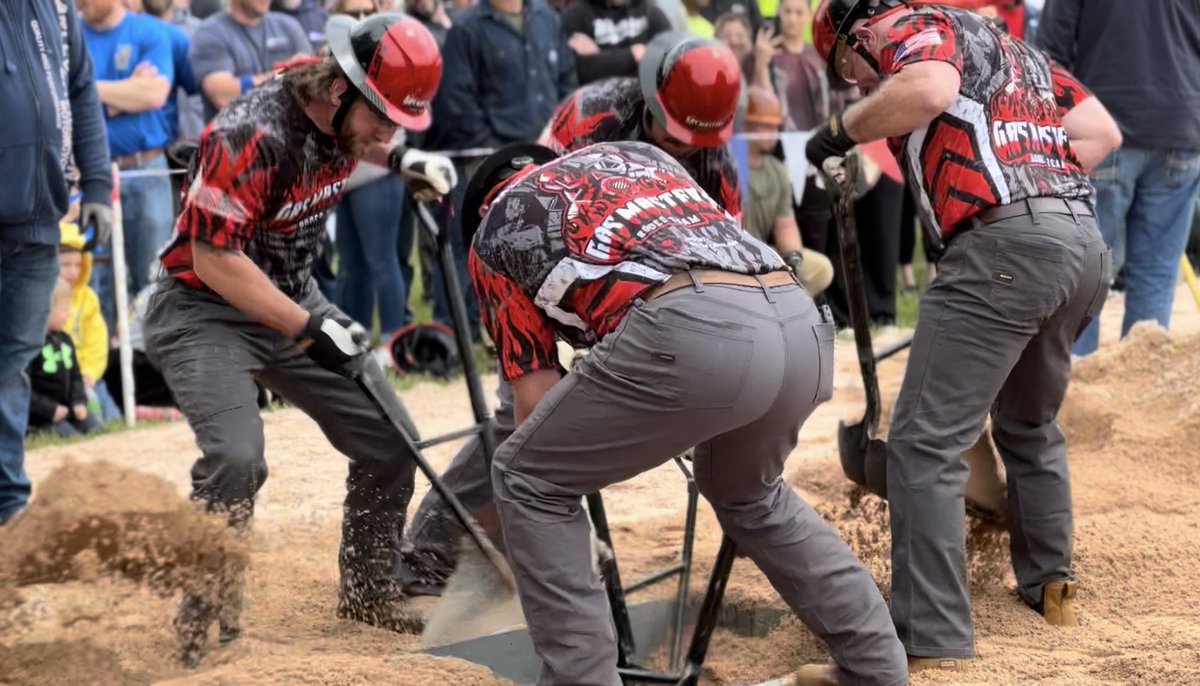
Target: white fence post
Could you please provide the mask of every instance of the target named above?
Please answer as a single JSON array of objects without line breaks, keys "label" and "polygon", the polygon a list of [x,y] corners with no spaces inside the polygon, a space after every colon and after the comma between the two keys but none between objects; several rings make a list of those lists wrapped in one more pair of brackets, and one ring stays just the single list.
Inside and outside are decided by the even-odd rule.
[{"label": "white fence post", "polygon": [[129,335],[128,294],[122,211],[120,199],[120,176],[118,166],[114,163],[112,167],[114,185],[112,198],[113,220],[111,242],[117,314],[117,332],[119,344],[119,355],[123,394],[122,402],[126,426],[133,427],[136,423],[136,409],[135,390],[132,363],[132,349]]}]

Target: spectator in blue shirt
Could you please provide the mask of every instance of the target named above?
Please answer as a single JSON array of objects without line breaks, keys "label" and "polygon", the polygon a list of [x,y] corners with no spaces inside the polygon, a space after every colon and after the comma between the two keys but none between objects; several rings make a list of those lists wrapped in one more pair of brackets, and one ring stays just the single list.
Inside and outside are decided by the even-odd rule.
[{"label": "spectator in blue shirt", "polygon": [[205,108],[205,121],[209,121],[233,99],[272,77],[277,66],[297,56],[313,54],[312,46],[300,24],[293,18],[283,14],[269,11],[270,0],[230,0],[228,11],[218,13],[205,20],[196,31],[189,53],[193,72],[201,87]]},{"label": "spectator in blue shirt", "polygon": [[172,42],[172,54],[175,72],[175,86],[166,106],[169,122],[173,128],[172,140],[198,141],[204,127],[203,108],[199,86],[192,69],[188,56],[192,38],[201,21],[186,11],[178,11],[170,0],[143,0],[143,7],[146,13],[167,23]]},{"label": "spectator in blue shirt", "polygon": [[[120,170],[137,173],[120,183],[124,237],[129,292],[136,293],[149,284],[150,269],[158,248],[169,239],[173,224],[172,197],[164,149],[173,140],[173,127],[165,107],[174,85],[175,77],[171,34],[164,23],[152,17],[127,11],[119,0],[76,0],[84,23],[84,33],[95,70],[99,97],[104,109],[111,156]],[[111,331],[116,325],[112,263],[99,261],[93,277],[93,286],[100,298],[102,311]]]},{"label": "spectator in blue shirt", "polygon": [[[1122,0],[1055,0],[1047,3],[1039,21],[1038,40],[1047,53],[1073,74],[1102,101],[1120,127],[1124,143],[1090,172],[1096,191],[1096,216],[1099,229],[1113,252],[1112,276],[1124,264],[1126,289],[1122,337],[1139,321],[1154,320],[1164,327],[1169,325],[1181,258],[1188,238],[1192,214],[1200,187],[1200,3],[1195,0],[1156,0],[1152,2],[1129,2]],[[1099,319],[1086,328],[1074,346],[1074,355],[1088,355],[1099,347]]]},{"label": "spectator in blue shirt", "polygon": [[329,17],[328,12],[315,0],[273,0],[271,9],[287,15],[297,20],[305,32],[314,52],[318,52],[326,45],[325,32],[325,25]]},{"label": "spectator in blue shirt", "polygon": [[[455,19],[443,47],[444,68],[442,83],[433,104],[436,138],[427,145],[443,150],[494,148],[516,141],[536,141],[556,108],[578,85],[574,57],[561,28],[559,17],[543,0],[481,0],[478,4]],[[474,335],[478,335],[478,314],[466,270],[466,251],[461,242],[461,230],[456,219],[450,230],[458,262],[459,279],[464,285]],[[459,184],[454,193],[455,207],[461,207],[463,193],[475,160],[460,159]],[[449,307],[442,288],[435,289],[434,317],[440,322],[450,324]]]}]

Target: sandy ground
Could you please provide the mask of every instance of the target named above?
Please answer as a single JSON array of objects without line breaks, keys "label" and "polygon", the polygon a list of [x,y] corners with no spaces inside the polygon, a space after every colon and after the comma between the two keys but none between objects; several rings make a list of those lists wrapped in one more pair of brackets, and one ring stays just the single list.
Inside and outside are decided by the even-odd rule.
[{"label": "sandy ground", "polygon": [[[32,452],[27,458],[28,473],[41,487],[30,513],[38,512],[46,543],[0,532],[0,587],[25,574],[20,590],[0,588],[0,685],[65,684],[170,684],[177,686],[252,684],[502,684],[483,667],[416,654],[419,640],[336,619],[336,557],[345,466],[309,418],[292,409],[265,416],[270,475],[260,497],[250,547],[244,637],[229,647],[215,648],[193,673],[172,663],[173,570],[182,558],[175,547],[149,540],[70,557],[88,543],[52,535],[54,522],[67,510],[93,527],[135,532],[145,521],[122,519],[121,511],[141,507],[188,523],[163,527],[171,541],[183,530],[212,549],[237,558],[237,545],[212,535],[179,511],[196,449],[186,424],[165,425]],[[971,575],[979,659],[969,674],[918,676],[914,684],[1132,684],[1193,686],[1200,683],[1200,502],[1200,402],[1193,390],[1200,375],[1200,316],[1186,291],[1180,289],[1172,334],[1146,330],[1118,346],[1120,299],[1106,308],[1103,353],[1079,365],[1063,417],[1071,447],[1076,524],[1075,563],[1081,580],[1081,628],[1049,628],[1017,600],[1006,551],[1007,535],[973,531]],[[787,479],[842,532],[887,592],[890,568],[886,505],[871,497],[853,500],[837,464],[837,421],[861,416],[862,396],[852,345],[839,342],[835,397],[812,417],[788,466]],[[604,492],[624,576],[630,580],[673,561],[678,554],[685,496],[681,474],[670,464]],[[704,679],[708,684],[750,684],[766,680],[828,655],[822,645],[790,618],[763,640],[719,630]],[[451,430],[470,420],[464,387],[426,384],[404,393],[404,399],[425,436]],[[728,603],[740,610],[783,609],[780,601],[751,563],[739,559],[727,593]],[[702,505],[697,543],[697,577],[703,581],[720,536],[708,507]],[[903,355],[880,367],[884,396],[893,397],[903,375]],[[432,462],[444,467],[456,448],[452,444],[427,451]],[[71,465],[47,485],[44,479],[63,464]]]}]

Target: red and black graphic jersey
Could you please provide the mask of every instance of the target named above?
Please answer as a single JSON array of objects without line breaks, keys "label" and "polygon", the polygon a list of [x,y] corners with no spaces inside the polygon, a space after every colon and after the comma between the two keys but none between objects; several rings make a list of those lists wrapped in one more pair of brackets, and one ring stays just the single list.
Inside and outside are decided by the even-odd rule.
[{"label": "red and black graphic jersey", "polygon": [[333,138],[321,133],[306,115],[284,79],[275,79],[233,102],[214,119],[201,138],[196,167],[187,182],[175,238],[164,250],[161,260],[168,274],[194,288],[206,288],[193,270],[192,239],[202,241],[219,249],[243,251],[283,293],[295,298],[305,292],[319,251],[327,214],[340,199],[345,181],[357,163],[355,159],[341,151]]},{"label": "red and black graphic jersey", "polygon": [[892,150],[901,160],[926,226],[943,240],[962,222],[988,207],[1043,196],[1090,200],[1093,189],[1069,144],[1062,120],[1065,113],[1090,94],[1064,70],[1053,67],[1048,57],[968,11],[924,6],[898,21],[888,34],[879,62],[883,76],[896,74],[909,64],[931,60],[947,62],[960,72],[962,80],[959,97],[949,109],[926,126],[906,136],[888,140]]},{"label": "red and black graphic jersey", "polygon": [[766,273],[786,268],[774,250],[748,234],[690,176],[676,160],[655,146],[637,141],[595,144],[522,174],[499,194],[485,215],[471,247],[469,266],[484,324],[497,345],[502,374],[510,380],[535,370],[556,368],[555,335],[578,346],[591,346],[617,327],[635,298],[674,275],[698,267],[750,274]]},{"label": "red and black graphic jersey", "polygon": [[[647,120],[649,116],[639,82],[636,78],[614,78],[600,81],[579,88],[560,106],[551,119],[546,145],[560,152],[571,152],[596,143],[623,141],[638,141],[650,143]],[[699,185],[731,215],[740,221],[742,208],[737,167],[727,144],[716,148],[702,149],[685,158],[677,160]]]}]

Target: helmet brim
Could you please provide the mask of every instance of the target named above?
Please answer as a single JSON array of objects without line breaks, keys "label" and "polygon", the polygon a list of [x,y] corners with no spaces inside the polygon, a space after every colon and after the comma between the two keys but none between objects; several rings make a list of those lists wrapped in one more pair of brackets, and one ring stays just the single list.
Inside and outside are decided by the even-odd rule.
[{"label": "helmet brim", "polygon": [[[390,121],[398,126],[414,131],[423,131],[430,126],[432,119],[430,109],[426,108],[418,114],[408,112],[394,105],[384,98],[357,61],[351,42],[351,32],[359,21],[343,15],[333,15],[326,23],[326,41],[334,58],[351,85],[355,87],[364,98],[387,116]],[[403,13],[390,13],[403,16]]]},{"label": "helmet brim", "polygon": [[480,210],[489,193],[503,180],[502,174],[515,158],[526,157],[532,158],[534,166],[540,166],[559,157],[558,153],[548,147],[533,143],[518,142],[507,145],[499,149],[483,160],[468,181],[464,196],[460,218],[464,243],[469,246],[482,220]]}]

